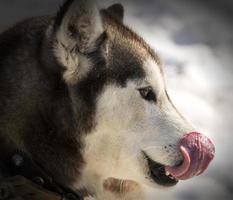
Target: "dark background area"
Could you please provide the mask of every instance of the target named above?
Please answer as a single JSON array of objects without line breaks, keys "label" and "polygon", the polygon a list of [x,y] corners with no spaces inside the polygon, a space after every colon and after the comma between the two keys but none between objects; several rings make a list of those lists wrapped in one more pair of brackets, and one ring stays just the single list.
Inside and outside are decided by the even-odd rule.
[{"label": "dark background area", "polygon": [[[145,38],[159,53],[164,61],[166,76],[170,95],[177,106],[198,129],[203,132],[212,139],[216,145],[216,158],[205,174],[192,180],[183,182],[170,190],[157,190],[157,199],[182,200],[213,200],[217,199],[230,200],[233,196],[233,177],[232,173],[233,169],[233,136],[232,132],[233,128],[233,48],[233,0],[227,0],[137,0],[105,0],[98,3],[103,7],[114,2],[121,2],[125,7],[126,13],[125,22]],[[27,17],[55,13],[62,1],[63,0],[0,0],[0,31],[2,31],[16,22]]]}]

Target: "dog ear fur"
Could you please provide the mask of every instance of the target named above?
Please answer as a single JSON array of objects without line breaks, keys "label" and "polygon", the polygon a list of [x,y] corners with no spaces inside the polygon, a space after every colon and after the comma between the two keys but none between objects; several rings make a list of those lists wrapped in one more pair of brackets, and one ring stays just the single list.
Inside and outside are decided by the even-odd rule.
[{"label": "dog ear fur", "polygon": [[97,48],[99,39],[104,34],[104,30],[100,13],[95,3],[91,0],[68,0],[61,8],[57,15],[54,25],[54,30],[56,38],[56,41],[54,45],[54,51],[55,55],[58,60],[66,69],[64,75],[64,79],[73,82],[79,78],[82,74],[86,74],[91,64],[85,56],[85,54],[93,51]]}]

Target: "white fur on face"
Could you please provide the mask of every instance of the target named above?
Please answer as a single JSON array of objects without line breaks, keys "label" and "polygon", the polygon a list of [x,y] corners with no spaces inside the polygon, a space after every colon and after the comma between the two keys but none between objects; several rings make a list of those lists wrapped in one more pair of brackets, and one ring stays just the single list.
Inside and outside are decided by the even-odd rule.
[{"label": "white fur on face", "polygon": [[180,139],[185,133],[189,132],[193,129],[182,116],[178,113],[176,109],[167,97],[166,92],[165,83],[163,77],[159,68],[156,63],[152,60],[147,60],[144,65],[144,69],[146,72],[146,80],[150,86],[152,86],[157,96],[157,103],[153,105],[154,104],[147,103],[146,106],[147,116],[145,120],[146,124],[142,126],[145,133],[147,133],[144,138],[142,150],[152,159],[160,163],[165,165],[169,165],[173,166],[181,161],[182,157],[178,148],[178,143]]},{"label": "white fur on face", "polygon": [[[102,185],[104,180],[110,177],[133,180],[140,184],[145,188],[147,185],[153,187],[157,185],[149,179],[148,174],[148,168],[147,163],[142,155],[142,150],[155,161],[165,165],[175,165],[181,160],[181,156],[177,146],[179,140],[185,133],[190,131],[192,127],[181,117],[168,99],[165,90],[165,86],[162,74],[154,61],[148,60],[144,65],[144,69],[146,73],[146,80],[129,81],[126,88],[122,88],[116,85],[107,85],[98,100],[96,115],[97,126],[93,132],[85,137],[85,142],[84,157],[86,161],[86,165],[83,171],[83,175],[79,187],[85,187],[95,194],[104,194]],[[158,98],[158,102],[149,102],[143,99],[137,89],[147,86],[152,86]]]}]

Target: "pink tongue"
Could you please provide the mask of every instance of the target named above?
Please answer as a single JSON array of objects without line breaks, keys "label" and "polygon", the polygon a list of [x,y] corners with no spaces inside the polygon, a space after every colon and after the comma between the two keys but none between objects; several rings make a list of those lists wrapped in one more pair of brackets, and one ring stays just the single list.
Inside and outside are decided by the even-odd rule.
[{"label": "pink tongue", "polygon": [[187,134],[181,139],[179,144],[180,150],[183,156],[183,163],[179,166],[172,167],[168,166],[166,167],[166,171],[167,171],[174,177],[178,179],[183,180],[191,178],[191,177],[199,175],[205,171],[211,161],[214,157],[215,148],[212,142],[205,136],[201,134],[196,132],[192,132]]}]

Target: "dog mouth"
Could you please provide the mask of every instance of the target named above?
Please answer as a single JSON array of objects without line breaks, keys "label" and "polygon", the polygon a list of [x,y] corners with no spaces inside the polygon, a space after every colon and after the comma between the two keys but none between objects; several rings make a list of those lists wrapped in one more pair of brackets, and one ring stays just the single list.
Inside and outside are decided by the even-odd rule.
[{"label": "dog mouth", "polygon": [[162,186],[169,187],[176,185],[178,183],[178,179],[177,179],[174,177],[168,172],[166,172],[165,167],[165,165],[163,165],[157,162],[152,160],[149,156],[144,153],[144,155],[147,161],[149,169],[149,175],[152,180],[156,183]]},{"label": "dog mouth", "polygon": [[179,142],[178,146],[181,154],[183,158],[181,163],[177,165],[173,166],[166,166],[159,163],[153,160],[144,152],[143,152],[148,163],[150,175],[153,180],[157,183],[164,186],[172,186],[176,184],[180,180],[186,180],[199,175],[203,173],[207,168],[211,161],[213,160],[215,152],[215,148],[213,144],[210,139],[203,135],[194,131],[183,136]]}]

